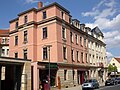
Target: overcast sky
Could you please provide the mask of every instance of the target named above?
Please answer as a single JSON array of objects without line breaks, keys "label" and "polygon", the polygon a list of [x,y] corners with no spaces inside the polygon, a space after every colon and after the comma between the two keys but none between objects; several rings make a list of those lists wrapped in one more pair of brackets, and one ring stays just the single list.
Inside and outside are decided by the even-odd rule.
[{"label": "overcast sky", "polygon": [[110,57],[120,57],[120,0],[1,0],[0,5],[0,12],[1,10],[0,17],[0,29],[5,29],[9,28],[9,21],[17,17],[17,14],[21,12],[31,8],[33,7],[37,8],[37,2],[40,1],[41,1],[45,4],[43,5],[47,5],[54,2],[57,2],[64,7],[70,11],[70,15],[71,14],[73,19],[77,19],[80,20],[80,23],[85,23],[87,27],[88,26],[92,28],[93,28],[96,26],[98,26],[103,33],[105,38],[105,43],[107,44],[106,49],[107,47],[107,56]]}]

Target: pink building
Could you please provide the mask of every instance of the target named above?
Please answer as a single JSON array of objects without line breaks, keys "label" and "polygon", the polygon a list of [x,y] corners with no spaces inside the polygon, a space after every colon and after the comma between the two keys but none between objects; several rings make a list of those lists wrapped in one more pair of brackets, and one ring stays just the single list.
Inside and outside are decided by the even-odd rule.
[{"label": "pink building", "polygon": [[[47,6],[43,7],[41,2],[39,2],[38,5],[38,9],[34,8],[32,8],[23,12],[19,13],[17,18],[10,21],[10,46],[9,44],[10,51],[9,56],[12,57],[18,58],[31,59],[32,65],[31,63],[32,71],[32,89],[34,90],[38,90],[40,87],[41,83],[43,83],[43,81],[48,79],[49,73],[49,59],[50,61],[50,76],[51,86],[58,86],[59,82],[61,82],[61,86],[64,87],[72,86],[82,84],[85,78],[89,78],[89,73],[88,71],[90,68],[88,57],[88,36],[87,31],[84,24],[80,24],[80,22],[76,19],[71,20],[71,16],[69,11],[57,3],[53,3]],[[50,53],[48,50],[48,45],[50,45]],[[58,80],[58,77],[60,77],[60,80]]]}]

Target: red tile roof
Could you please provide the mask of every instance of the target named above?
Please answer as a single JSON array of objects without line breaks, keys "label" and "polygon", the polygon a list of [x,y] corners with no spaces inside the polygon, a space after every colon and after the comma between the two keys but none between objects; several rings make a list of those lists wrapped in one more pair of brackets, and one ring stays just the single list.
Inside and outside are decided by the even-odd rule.
[{"label": "red tile roof", "polygon": [[120,63],[120,58],[115,58],[119,63]]},{"label": "red tile roof", "polygon": [[0,29],[0,36],[3,35],[9,35],[9,30],[6,30]]}]

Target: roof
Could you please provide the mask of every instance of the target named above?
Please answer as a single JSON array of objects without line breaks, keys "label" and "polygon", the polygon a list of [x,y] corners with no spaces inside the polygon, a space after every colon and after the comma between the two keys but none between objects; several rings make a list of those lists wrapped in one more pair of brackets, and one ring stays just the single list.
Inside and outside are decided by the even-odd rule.
[{"label": "roof", "polygon": [[115,58],[119,63],[120,63],[120,58]]},{"label": "roof", "polygon": [[3,35],[9,35],[9,30],[6,30],[0,29],[0,36]]},{"label": "roof", "polygon": [[91,32],[93,32],[97,34],[98,35],[103,36],[103,34],[98,27],[97,25],[96,27],[91,30]]}]

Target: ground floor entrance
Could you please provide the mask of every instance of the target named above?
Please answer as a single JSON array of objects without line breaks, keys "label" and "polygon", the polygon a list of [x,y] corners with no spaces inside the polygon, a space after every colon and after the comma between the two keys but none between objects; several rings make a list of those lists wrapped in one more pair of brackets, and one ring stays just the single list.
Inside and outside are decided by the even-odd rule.
[{"label": "ground floor entrance", "polygon": [[[28,62],[28,66],[26,62],[28,61],[22,61],[20,60],[16,61],[16,59],[12,58],[13,59],[9,58],[0,58],[0,90],[32,90],[30,89],[31,85],[30,86],[31,82],[31,72],[29,72],[31,68],[30,69],[31,64],[29,63]],[[27,74],[26,72],[27,70]]]},{"label": "ground floor entrance", "polygon": [[6,65],[2,66],[1,64],[0,68],[1,72],[0,78],[1,76],[1,90],[20,90],[21,84],[22,69],[23,66],[21,65]]}]

